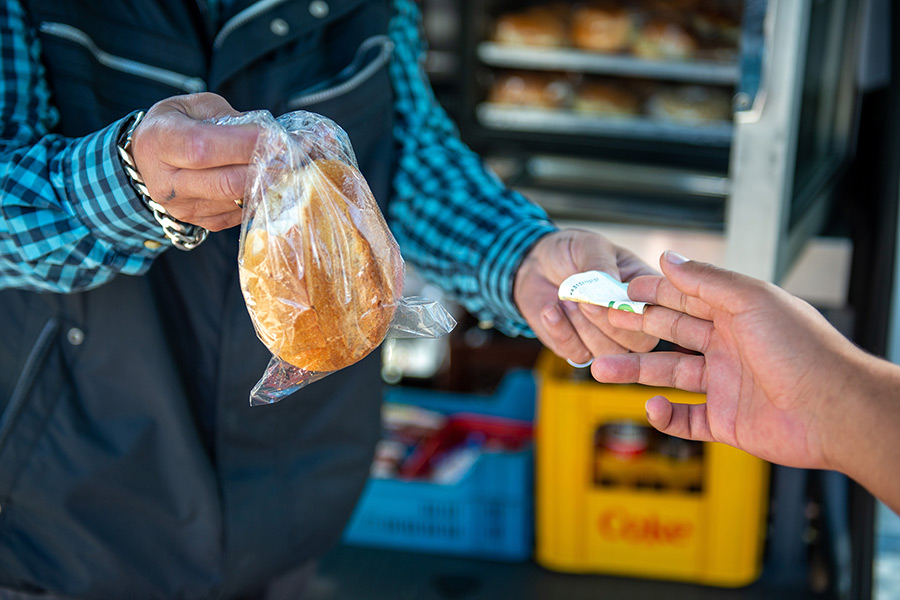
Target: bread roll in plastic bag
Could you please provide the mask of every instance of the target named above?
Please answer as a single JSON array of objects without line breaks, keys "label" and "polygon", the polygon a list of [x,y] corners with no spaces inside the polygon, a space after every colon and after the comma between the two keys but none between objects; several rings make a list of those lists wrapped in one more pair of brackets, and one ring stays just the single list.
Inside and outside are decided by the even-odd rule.
[{"label": "bread roll in plastic bag", "polygon": [[329,374],[360,361],[382,343],[385,337],[438,337],[449,333],[457,323],[439,303],[418,297],[403,297],[404,267],[399,248],[358,166],[348,136],[336,123],[318,114],[298,110],[275,119],[268,111],[256,111],[216,121],[225,125],[258,124],[259,134],[250,166],[244,200],[238,260],[241,290],[257,335],[273,355],[266,370],[250,394],[251,405],[272,403]]}]

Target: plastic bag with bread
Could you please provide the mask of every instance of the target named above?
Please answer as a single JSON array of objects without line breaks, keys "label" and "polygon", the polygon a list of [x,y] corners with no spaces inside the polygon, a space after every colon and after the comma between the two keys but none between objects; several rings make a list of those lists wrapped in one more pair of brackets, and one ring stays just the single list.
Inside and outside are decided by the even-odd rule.
[{"label": "plastic bag with bread", "polygon": [[257,123],[260,131],[249,172],[244,201],[238,261],[242,293],[257,334],[273,356],[263,376],[251,392],[250,404],[273,403],[332,372],[356,363],[376,349],[389,334],[406,337],[437,337],[450,332],[456,323],[438,302],[403,297],[404,265],[399,248],[357,164],[347,133],[332,121],[315,113],[296,111],[275,119],[267,111],[257,111],[218,121],[226,125]]}]

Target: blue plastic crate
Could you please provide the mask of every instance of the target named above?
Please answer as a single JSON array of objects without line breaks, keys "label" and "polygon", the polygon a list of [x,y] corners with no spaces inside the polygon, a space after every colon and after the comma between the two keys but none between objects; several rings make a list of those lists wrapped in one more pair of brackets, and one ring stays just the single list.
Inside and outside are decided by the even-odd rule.
[{"label": "blue plastic crate", "polygon": [[[344,542],[351,544],[461,555],[507,561],[527,560],[531,555],[533,546],[533,452],[530,444],[519,452],[489,453],[480,455],[467,474],[457,484],[445,485],[423,481],[388,479],[370,479],[344,533]],[[386,395],[386,402],[412,404],[449,415],[464,413],[532,422],[534,413],[535,385],[531,371],[512,371],[506,375],[494,395],[489,397],[393,387]]]}]

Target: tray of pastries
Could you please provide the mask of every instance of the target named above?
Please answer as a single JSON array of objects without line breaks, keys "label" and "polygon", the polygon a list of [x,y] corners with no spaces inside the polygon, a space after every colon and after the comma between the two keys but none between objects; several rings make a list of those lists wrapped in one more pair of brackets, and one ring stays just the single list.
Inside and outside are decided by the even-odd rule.
[{"label": "tray of pastries", "polygon": [[599,74],[620,75],[711,84],[734,84],[740,75],[737,60],[740,42],[742,4],[740,0],[591,0],[584,2],[549,2],[515,8],[495,15],[491,21],[487,39],[478,46],[478,56],[484,64],[499,67],[549,70],[562,69]]},{"label": "tray of pastries", "polygon": [[483,126],[494,129],[540,132],[573,135],[591,135],[679,141],[707,145],[727,146],[732,139],[732,91],[726,87],[619,77],[607,77],[560,71],[503,70],[493,71],[490,76],[484,101],[476,107],[477,117]]}]

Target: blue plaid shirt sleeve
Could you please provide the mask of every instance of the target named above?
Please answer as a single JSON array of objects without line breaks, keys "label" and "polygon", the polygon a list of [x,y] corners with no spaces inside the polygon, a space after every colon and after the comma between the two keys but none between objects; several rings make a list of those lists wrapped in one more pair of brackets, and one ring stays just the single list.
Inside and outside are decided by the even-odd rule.
[{"label": "blue plaid shirt sleeve", "polygon": [[[126,180],[114,148],[122,120],[84,138],[70,139],[49,133],[57,120],[40,64],[38,40],[27,26],[19,2],[7,0],[0,9],[0,126],[3,130],[0,142],[0,286],[67,293],[98,286],[120,273],[134,275],[143,273],[168,244]],[[436,102],[420,64],[423,48],[418,8],[412,0],[397,0],[390,32],[397,49],[390,71],[395,89],[397,118],[394,133],[399,158],[389,218],[406,260],[461,301],[470,312],[511,334],[531,333],[512,301],[512,281],[523,256],[539,237],[555,229],[541,209],[505,187],[483,168],[482,161],[459,140],[454,125]],[[148,239],[162,244],[157,250],[143,245]]]},{"label": "blue plaid shirt sleeve", "polygon": [[120,273],[135,275],[144,272],[165,245],[152,250],[143,244],[147,240],[162,243],[166,241],[158,227],[129,184],[121,168],[116,151],[116,141],[124,119],[83,138],[71,139],[50,133],[59,116],[51,103],[42,65],[39,60],[40,48],[34,33],[26,24],[20,3],[8,0],[0,6],[0,129],[0,187],[0,288],[16,288],[67,293],[98,286]]},{"label": "blue plaid shirt sleeve", "polygon": [[394,180],[394,195],[389,206],[389,220],[404,257],[426,278],[436,283],[460,301],[470,313],[511,335],[533,335],[513,302],[512,288],[515,274],[524,256],[541,236],[556,230],[541,208],[505,187],[497,178],[486,170],[482,160],[461,142],[454,124],[435,99],[422,66],[424,47],[419,9],[413,0],[394,0],[394,13],[390,33],[396,47],[390,71],[395,93],[395,115],[394,138],[399,158]]}]

